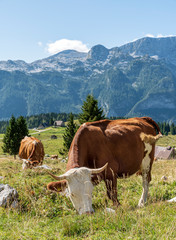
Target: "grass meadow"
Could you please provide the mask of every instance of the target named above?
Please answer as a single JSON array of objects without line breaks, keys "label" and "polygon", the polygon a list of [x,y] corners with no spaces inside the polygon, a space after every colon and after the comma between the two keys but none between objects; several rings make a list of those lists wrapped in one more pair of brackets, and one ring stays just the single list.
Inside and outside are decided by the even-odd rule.
[{"label": "grass meadow", "polygon": [[[148,204],[143,208],[138,208],[137,205],[142,192],[142,181],[140,176],[131,176],[130,178],[118,180],[118,197],[121,204],[119,208],[114,208],[111,201],[107,198],[106,193],[105,184],[102,182],[94,188],[93,195],[93,206],[95,213],[91,215],[78,215],[74,209],[69,199],[59,194],[50,192],[46,189],[47,183],[54,180],[45,172],[37,169],[22,171],[21,162],[19,159],[14,160],[12,156],[4,155],[1,148],[3,135],[0,135],[0,176],[4,177],[1,183],[8,184],[16,189],[19,195],[19,206],[17,209],[7,208],[0,208],[0,239],[5,240],[31,240],[84,239],[88,240],[113,239],[164,239],[176,240],[176,203],[168,203],[167,200],[176,196],[176,160],[159,160],[154,163],[152,171],[152,180],[150,186]],[[62,137],[64,128],[52,128],[42,132],[31,131],[30,134],[38,138],[43,142],[46,155],[58,154],[58,149],[62,147]],[[52,172],[57,175],[61,174],[65,171],[66,163],[60,160],[51,160],[50,157],[46,157],[44,163],[53,168]],[[165,146],[171,145],[172,146],[176,145],[176,136],[169,135],[159,140],[158,145]],[[114,214],[107,212],[105,208],[111,208],[115,210]],[[53,134],[57,136],[57,139],[51,140]],[[167,181],[162,180],[162,176],[167,176]]]}]

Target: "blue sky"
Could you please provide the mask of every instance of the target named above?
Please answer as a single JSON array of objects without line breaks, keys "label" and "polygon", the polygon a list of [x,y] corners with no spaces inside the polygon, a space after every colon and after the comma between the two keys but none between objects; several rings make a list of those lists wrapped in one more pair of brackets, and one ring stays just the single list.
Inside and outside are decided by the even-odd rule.
[{"label": "blue sky", "polygon": [[30,62],[47,57],[62,50],[70,48],[80,51],[87,51],[93,46],[97,44],[101,44],[108,48],[120,46],[126,43],[145,36],[151,36],[155,37],[166,36],[176,36],[176,0],[149,0],[145,1],[137,0],[29,0],[0,0],[0,60],[22,60]]}]

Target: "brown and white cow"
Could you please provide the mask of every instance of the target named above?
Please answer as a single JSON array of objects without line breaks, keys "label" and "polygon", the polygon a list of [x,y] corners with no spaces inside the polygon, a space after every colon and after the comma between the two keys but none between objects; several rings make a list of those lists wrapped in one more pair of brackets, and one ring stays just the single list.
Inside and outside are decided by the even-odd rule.
[{"label": "brown and white cow", "polygon": [[[60,181],[56,182],[52,182],[48,184],[47,189],[55,191],[63,191],[68,185],[69,196],[75,208],[80,214],[93,211],[92,204],[92,194],[93,184],[97,184],[100,180],[104,180],[106,184],[107,192],[108,197],[112,200],[114,205],[118,206],[119,202],[117,198],[117,178],[126,177],[138,172],[142,175],[143,183],[143,192],[138,205],[141,207],[146,203],[149,183],[151,180],[151,170],[154,157],[154,150],[157,139],[162,136],[159,128],[155,121],[148,117],[144,117],[142,118],[135,118],[119,120],[104,120],[86,123],[80,126],[72,142],[69,152],[66,173],[58,177],[50,173],[51,176]],[[157,131],[159,134],[156,136]]]},{"label": "brown and white cow", "polygon": [[43,145],[40,140],[34,137],[27,137],[27,136],[23,139],[22,139],[19,150],[19,156],[23,161],[23,163],[22,168],[24,169],[36,167],[37,165],[41,165],[43,163],[44,155],[44,149]]},{"label": "brown and white cow", "polygon": [[54,160],[54,159],[58,159],[58,155],[51,155],[51,159]]}]

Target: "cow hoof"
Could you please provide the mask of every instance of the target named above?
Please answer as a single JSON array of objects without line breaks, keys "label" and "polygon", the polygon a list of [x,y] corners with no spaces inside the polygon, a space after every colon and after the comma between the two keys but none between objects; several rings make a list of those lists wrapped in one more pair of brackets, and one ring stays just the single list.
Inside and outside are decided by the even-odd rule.
[{"label": "cow hoof", "polygon": [[118,207],[121,205],[120,202],[113,202],[113,206]]},{"label": "cow hoof", "polygon": [[142,202],[139,202],[138,204],[138,208],[142,208],[146,205]]}]

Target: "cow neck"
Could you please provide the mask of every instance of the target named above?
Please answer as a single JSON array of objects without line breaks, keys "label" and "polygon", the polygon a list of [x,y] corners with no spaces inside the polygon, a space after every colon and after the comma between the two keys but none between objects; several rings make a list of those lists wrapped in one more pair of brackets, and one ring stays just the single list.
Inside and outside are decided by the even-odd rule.
[{"label": "cow neck", "polygon": [[66,169],[67,171],[74,168],[79,168],[80,166],[76,163],[73,161],[68,161]]}]

